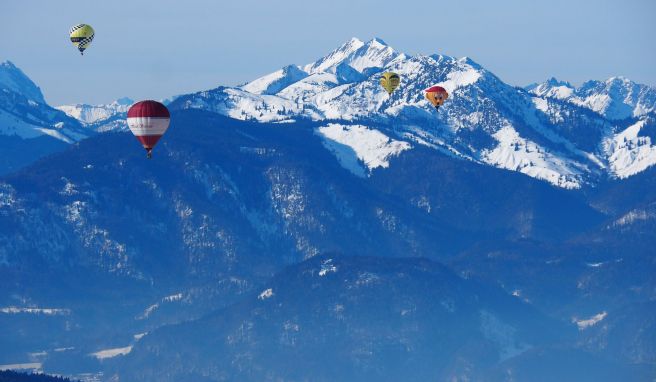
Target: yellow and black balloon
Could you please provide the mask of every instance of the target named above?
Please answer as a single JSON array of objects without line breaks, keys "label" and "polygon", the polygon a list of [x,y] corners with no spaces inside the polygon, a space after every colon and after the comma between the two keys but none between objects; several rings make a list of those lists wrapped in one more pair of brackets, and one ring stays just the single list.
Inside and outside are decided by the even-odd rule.
[{"label": "yellow and black balloon", "polygon": [[79,50],[82,55],[86,48],[87,49],[93,40],[95,34],[94,30],[90,25],[84,24],[78,24],[70,28],[70,39],[74,46]]},{"label": "yellow and black balloon", "polygon": [[380,81],[380,85],[387,91],[389,95],[397,88],[399,87],[400,83],[400,77],[398,74],[391,72],[386,72],[381,75]]}]

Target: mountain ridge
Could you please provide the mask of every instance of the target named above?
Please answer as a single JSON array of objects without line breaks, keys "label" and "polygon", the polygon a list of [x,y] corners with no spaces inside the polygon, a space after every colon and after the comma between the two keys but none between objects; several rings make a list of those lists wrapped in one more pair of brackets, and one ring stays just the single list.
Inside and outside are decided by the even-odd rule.
[{"label": "mountain ridge", "polygon": [[[301,119],[342,123],[346,130],[357,124],[376,130],[395,140],[422,145],[453,154],[461,158],[521,173],[563,188],[592,187],[607,178],[628,178],[656,164],[656,142],[650,135],[656,103],[655,91],[652,87],[636,84],[622,77],[614,77],[604,81],[588,81],[578,88],[554,78],[522,89],[509,85],[468,57],[458,58],[436,54],[411,56],[398,52],[377,37],[366,42],[353,38],[327,55],[308,64],[288,66],[240,86],[218,88],[174,97],[169,104],[171,109],[199,108],[238,119],[285,123]],[[69,130],[48,127],[47,132],[63,142],[69,143],[99,132],[127,129],[123,118],[128,105],[124,99],[109,105],[66,105],[58,107],[79,120],[84,128],[76,127],[77,135],[60,134]],[[451,97],[437,114],[423,97],[423,89],[438,84],[451,92]],[[377,73],[383,70],[397,71],[402,77],[401,87],[389,97],[378,84]],[[8,62],[5,72],[21,71]],[[36,87],[33,83],[24,91],[34,93]],[[360,142],[340,142],[347,145],[358,146]],[[55,125],[47,119],[43,124]]]}]

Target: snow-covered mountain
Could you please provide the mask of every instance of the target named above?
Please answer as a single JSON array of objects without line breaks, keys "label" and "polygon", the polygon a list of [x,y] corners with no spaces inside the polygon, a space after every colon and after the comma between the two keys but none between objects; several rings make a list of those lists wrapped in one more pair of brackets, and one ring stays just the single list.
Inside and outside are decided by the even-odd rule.
[{"label": "snow-covered mountain", "polygon": [[[554,79],[522,89],[507,84],[485,68],[468,58],[457,58],[441,55],[407,55],[396,51],[378,37],[367,42],[353,38],[324,57],[304,65],[291,65],[237,87],[222,87],[177,97],[170,101],[170,109],[203,109],[238,119],[280,123],[302,120],[323,121],[325,125],[318,127],[315,132],[324,138],[327,146],[345,146],[350,150],[333,150],[343,164],[358,176],[367,175],[372,169],[361,156],[350,157],[350,152],[369,147],[367,156],[380,158],[401,153],[366,140],[371,137],[386,137],[388,142],[400,142],[410,150],[420,145],[444,152],[459,158],[518,172],[564,188],[592,187],[604,178],[627,178],[656,163],[656,141],[642,130],[650,128],[656,108],[656,89],[619,77],[603,81],[590,81],[578,88]],[[107,105],[64,105],[57,108],[80,122],[75,129],[47,121],[34,125],[28,117],[32,111],[19,110],[11,116],[1,115],[0,132],[25,138],[48,134],[64,142],[70,143],[97,132],[127,129],[123,118],[132,100],[123,98]],[[4,92],[20,92],[34,104],[45,105],[39,88],[11,63],[4,63],[0,72]],[[438,113],[424,98],[423,89],[440,84],[450,92],[451,97]],[[378,85],[378,73],[384,70],[396,71],[402,78],[401,87],[390,96]],[[337,124],[344,133],[364,128],[374,134],[340,134],[339,142],[321,131],[335,131]],[[11,101],[7,105],[14,106],[19,102]]]},{"label": "snow-covered mountain", "polygon": [[59,140],[69,143],[79,140],[87,136],[77,121],[50,107],[46,103],[39,87],[30,80],[22,71],[9,61],[0,63],[0,135],[15,136],[25,139],[34,138],[47,135]]},{"label": "snow-covered mountain", "polygon": [[63,111],[68,115],[86,124],[96,124],[107,120],[113,117],[117,114],[125,114],[134,102],[132,99],[125,97],[117,100],[109,104],[96,105],[80,104],[67,105],[57,106],[56,109]]},{"label": "snow-covered mountain", "polygon": [[0,88],[16,93],[23,94],[26,98],[42,104],[46,103],[40,88],[33,82],[18,68],[11,61],[5,61],[0,63]]},{"label": "snow-covered mountain", "polygon": [[0,173],[15,170],[32,161],[60,149],[87,137],[91,134],[75,119],[68,116],[64,113],[49,106],[45,101],[40,89],[18,68],[11,62],[7,61],[0,64],[0,147],[9,155],[3,155],[0,159]]},{"label": "snow-covered mountain", "polygon": [[[388,137],[389,141],[402,141],[412,146],[423,145],[465,159],[523,173],[563,188],[579,188],[586,184],[593,185],[605,177],[627,177],[656,162],[654,145],[650,139],[641,139],[629,146],[611,143],[633,133],[624,129],[628,128],[583,102],[570,102],[563,96],[574,92],[570,85],[553,81],[552,89],[537,91],[538,86],[528,91],[509,85],[469,58],[457,58],[441,55],[424,55],[410,56],[396,51],[379,39],[364,42],[354,38],[317,61],[301,66],[289,66],[239,87],[223,87],[179,97],[170,105],[172,109],[198,108],[240,119],[264,122],[286,122],[302,119],[326,122],[327,126],[317,129],[318,134],[332,122],[342,123],[344,131],[352,129],[351,124],[357,124]],[[636,117],[656,108],[653,88],[612,79],[605,83],[589,82],[580,91],[589,94],[601,84],[607,84],[606,89],[635,100]],[[424,98],[423,90],[433,85],[444,86],[452,96],[438,114]],[[378,85],[378,73],[385,69],[401,74],[402,86],[390,96]],[[342,134],[339,143],[355,150],[365,145],[362,134]]]},{"label": "snow-covered mountain", "polygon": [[577,88],[569,83],[552,78],[542,83],[529,85],[526,89],[537,96],[554,98],[567,101],[585,107],[598,113],[610,120],[622,120],[634,117],[640,117],[656,111],[656,88],[650,86],[638,84],[624,77],[613,77],[605,81],[587,81]]}]

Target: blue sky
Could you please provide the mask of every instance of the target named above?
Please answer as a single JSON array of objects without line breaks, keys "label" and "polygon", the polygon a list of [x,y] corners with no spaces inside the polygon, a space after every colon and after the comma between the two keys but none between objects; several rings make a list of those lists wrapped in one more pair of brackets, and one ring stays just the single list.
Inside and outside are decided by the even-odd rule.
[{"label": "blue sky", "polygon": [[[326,0],[321,2],[308,0],[170,1],[122,1],[21,0],[0,2],[0,60],[10,60],[25,71],[42,89],[49,103],[56,105],[67,103],[103,103],[125,96],[133,98],[165,98],[173,95],[243,82],[273,71],[287,64],[304,64],[326,54],[353,36],[365,40],[380,37],[397,50],[410,54],[442,54],[470,57],[510,84],[520,85],[541,81],[552,76],[578,84],[588,79],[603,79],[620,74],[639,82],[656,85],[656,22],[656,0],[595,1],[557,0],[540,2],[521,0],[489,1],[485,0],[445,1]],[[96,29],[96,40],[83,58],[68,42],[68,27],[81,22],[91,24]]]}]

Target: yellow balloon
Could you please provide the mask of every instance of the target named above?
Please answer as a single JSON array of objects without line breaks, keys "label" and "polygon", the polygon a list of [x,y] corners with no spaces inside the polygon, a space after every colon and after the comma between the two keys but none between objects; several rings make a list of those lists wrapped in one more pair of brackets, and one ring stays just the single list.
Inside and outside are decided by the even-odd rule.
[{"label": "yellow balloon", "polygon": [[84,50],[90,45],[94,37],[95,32],[91,26],[86,24],[77,24],[70,29],[70,39],[74,46],[83,54]]},{"label": "yellow balloon", "polygon": [[386,72],[381,75],[380,81],[380,85],[387,91],[389,95],[400,85],[400,77],[398,74],[391,72]]}]

